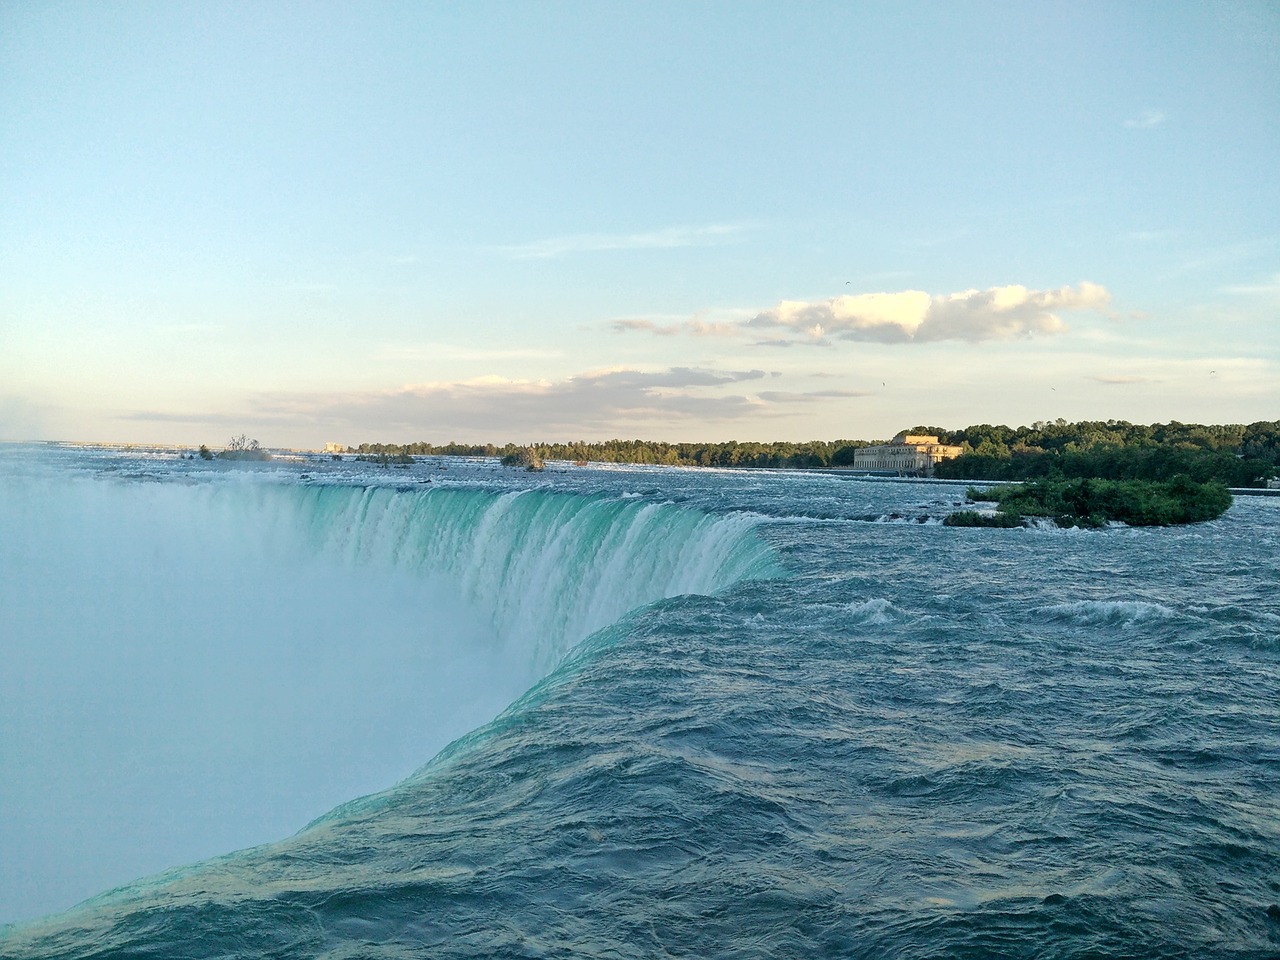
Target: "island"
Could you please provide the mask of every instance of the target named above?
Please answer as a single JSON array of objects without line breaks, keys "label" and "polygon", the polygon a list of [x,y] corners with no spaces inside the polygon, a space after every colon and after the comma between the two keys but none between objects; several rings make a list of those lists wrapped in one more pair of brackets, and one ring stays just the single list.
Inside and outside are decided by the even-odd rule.
[{"label": "island", "polygon": [[1232,505],[1232,495],[1219,481],[1198,482],[1181,473],[1168,480],[1110,480],[1097,478],[1051,479],[1006,485],[983,490],[970,487],[966,494],[969,501],[998,503],[995,512],[961,511],[948,515],[943,522],[949,526],[1014,527],[1026,525],[1028,518],[1048,518],[1061,527],[1099,528],[1116,522],[1132,526],[1165,526],[1209,521],[1220,516]]}]

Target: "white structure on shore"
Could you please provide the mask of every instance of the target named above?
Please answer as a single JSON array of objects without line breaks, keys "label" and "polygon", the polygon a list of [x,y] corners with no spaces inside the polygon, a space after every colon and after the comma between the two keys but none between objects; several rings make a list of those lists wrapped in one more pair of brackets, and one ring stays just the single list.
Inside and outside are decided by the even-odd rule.
[{"label": "white structure on shore", "polygon": [[892,472],[920,476],[933,476],[935,464],[943,460],[961,456],[962,450],[961,446],[942,444],[937,436],[908,434],[904,431],[895,436],[890,443],[860,448],[854,451],[853,469],[877,472]]}]

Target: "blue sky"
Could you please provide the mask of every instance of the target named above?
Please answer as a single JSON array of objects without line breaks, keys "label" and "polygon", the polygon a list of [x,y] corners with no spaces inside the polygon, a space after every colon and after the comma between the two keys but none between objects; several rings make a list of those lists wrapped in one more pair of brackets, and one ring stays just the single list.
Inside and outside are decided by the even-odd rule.
[{"label": "blue sky", "polygon": [[1280,185],[1280,15],[1273,3],[1224,3],[643,3],[0,3],[0,438],[221,444],[242,431],[270,446],[425,440],[882,438],[910,425],[1095,418],[1236,422],[1280,418]]}]

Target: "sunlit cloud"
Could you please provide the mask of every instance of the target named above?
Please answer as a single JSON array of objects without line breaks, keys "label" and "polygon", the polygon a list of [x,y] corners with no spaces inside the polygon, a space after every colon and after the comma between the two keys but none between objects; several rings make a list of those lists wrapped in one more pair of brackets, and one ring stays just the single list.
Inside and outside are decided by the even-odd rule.
[{"label": "sunlit cloud", "polygon": [[1166,116],[1162,111],[1154,110],[1148,110],[1139,116],[1125,121],[1123,126],[1133,129],[1150,129],[1160,125],[1165,121]]},{"label": "sunlit cloud", "polygon": [[935,296],[919,291],[848,295],[817,301],[783,301],[774,309],[759,313],[748,325],[763,329],[785,329],[799,342],[832,339],[890,343],[925,342],[952,340],[973,342],[1021,339],[1037,334],[1054,334],[1066,329],[1057,312],[1072,310],[1103,311],[1111,296],[1101,285],[1084,282],[1075,287],[1067,286],[1054,290],[1038,291],[1015,285]]},{"label": "sunlit cloud", "polygon": [[752,346],[784,349],[801,345],[828,348],[842,340],[891,344],[959,340],[975,343],[992,340],[1012,340],[1060,332],[1066,328],[1058,313],[1086,309],[1109,316],[1110,293],[1102,286],[1085,281],[1077,285],[1042,291],[1016,285],[938,295],[913,290],[891,293],[846,294],[821,300],[784,300],[772,309],[755,313],[747,319],[712,322],[696,318],[669,322],[642,318],[617,320],[610,325],[618,333],[646,333],[662,337],[681,335],[732,337],[780,330],[782,335],[753,337]]},{"label": "sunlit cloud", "polygon": [[652,231],[621,234],[592,233],[561,236],[502,248],[515,259],[549,259],[571,254],[626,250],[652,250],[712,246],[744,232],[748,228],[740,224],[711,224],[699,226],[677,226]]}]

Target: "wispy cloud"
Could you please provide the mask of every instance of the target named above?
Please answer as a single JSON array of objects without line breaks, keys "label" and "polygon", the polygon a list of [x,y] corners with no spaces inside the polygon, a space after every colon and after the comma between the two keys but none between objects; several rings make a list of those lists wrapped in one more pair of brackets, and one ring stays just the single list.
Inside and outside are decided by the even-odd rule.
[{"label": "wispy cloud", "polygon": [[373,350],[373,359],[379,361],[438,361],[443,359],[469,361],[481,361],[515,359],[557,359],[565,355],[562,349],[523,347],[499,348],[468,347],[442,343],[424,343],[420,344],[384,344]]},{"label": "wispy cloud", "polygon": [[1223,292],[1230,294],[1243,295],[1262,295],[1267,296],[1280,295],[1280,274],[1275,274],[1269,280],[1265,280],[1260,283],[1252,284],[1230,285],[1223,288]]},{"label": "wispy cloud", "polygon": [[1128,385],[1155,382],[1150,378],[1142,376],[1092,376],[1087,379],[1106,385]]},{"label": "wispy cloud", "polygon": [[617,332],[646,332],[659,336],[673,336],[679,334],[708,337],[715,336],[739,336],[743,332],[738,324],[719,322],[712,322],[694,318],[666,323],[645,319],[626,319],[614,321],[611,327]]},{"label": "wispy cloud", "polygon": [[773,338],[760,339],[753,341],[752,346],[759,347],[781,349],[788,349],[798,346],[803,346],[824,349],[833,349],[834,345],[830,340],[823,337],[801,339]]},{"label": "wispy cloud", "polygon": [[1267,236],[1225,244],[1221,246],[1203,248],[1174,267],[1167,276],[1179,276],[1209,270],[1220,270],[1225,267],[1247,261],[1260,262],[1269,268],[1274,266],[1276,249],[1280,244],[1276,236]]},{"label": "wispy cloud", "polygon": [[1150,129],[1160,125],[1165,121],[1166,117],[1164,111],[1154,110],[1147,110],[1138,117],[1127,119],[1124,123],[1125,127],[1133,129]]},{"label": "wispy cloud", "polygon": [[523,244],[501,248],[515,259],[549,259],[571,254],[626,250],[646,250],[669,249],[714,245],[746,232],[747,226],[740,224],[712,224],[697,226],[675,226],[651,231],[619,234],[597,233],[577,234],[545,239]]},{"label": "wispy cloud", "polygon": [[221,324],[207,323],[166,323],[151,326],[152,332],[159,336],[169,336],[188,337],[219,333],[223,328]]},{"label": "wispy cloud", "polygon": [[941,246],[952,245],[969,237],[971,231],[966,227],[919,235],[908,239],[905,245],[911,248],[920,249],[928,249]]},{"label": "wispy cloud", "polygon": [[1177,239],[1182,235],[1183,231],[1170,229],[1162,230],[1137,230],[1129,231],[1121,235],[1119,239],[1124,242],[1144,244],[1162,243]]},{"label": "wispy cloud", "polygon": [[860,398],[874,395],[868,391],[840,390],[824,390],[807,392],[765,391],[758,394],[759,398],[767,402],[784,404],[793,403],[810,403],[823,400]]}]

